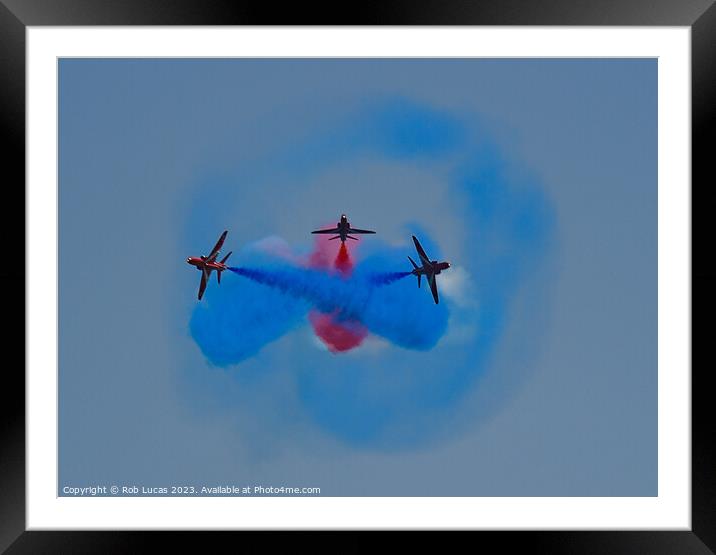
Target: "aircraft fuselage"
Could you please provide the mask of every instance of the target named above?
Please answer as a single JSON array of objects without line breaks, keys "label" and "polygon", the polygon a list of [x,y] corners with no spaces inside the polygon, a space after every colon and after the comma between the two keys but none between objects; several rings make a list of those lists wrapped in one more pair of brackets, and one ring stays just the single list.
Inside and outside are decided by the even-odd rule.
[{"label": "aircraft fuselage", "polygon": [[347,219],[346,215],[341,215],[340,221],[337,224],[338,236],[339,234],[341,242],[345,242],[347,238],[350,228],[350,224]]},{"label": "aircraft fuselage", "polygon": [[431,265],[424,265],[413,270],[412,269],[412,274],[417,275],[438,275],[442,272],[440,271],[450,268],[450,262],[445,262],[431,261]]},{"label": "aircraft fuselage", "polygon": [[213,261],[209,262],[204,259],[200,257],[187,257],[187,263],[195,267],[199,270],[201,270],[204,268],[209,272],[212,270],[223,270],[227,269],[227,265],[219,262]]}]

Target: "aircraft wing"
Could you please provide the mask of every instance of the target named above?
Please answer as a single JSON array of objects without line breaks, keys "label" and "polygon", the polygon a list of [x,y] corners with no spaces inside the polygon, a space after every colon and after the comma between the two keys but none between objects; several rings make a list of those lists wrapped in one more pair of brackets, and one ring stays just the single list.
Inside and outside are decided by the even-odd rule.
[{"label": "aircraft wing", "polygon": [[205,270],[202,270],[202,274],[201,279],[200,286],[198,294],[198,300],[201,300],[207,285],[207,274]]},{"label": "aircraft wing", "polygon": [[215,259],[219,251],[223,245],[225,239],[227,235],[228,231],[224,231],[211,251],[207,257],[207,260],[212,261]]},{"label": "aircraft wing", "polygon": [[356,228],[350,228],[347,233],[366,234],[373,234],[377,233],[375,231],[358,229]]},{"label": "aircraft wing", "polygon": [[340,231],[337,226],[336,228],[319,230],[313,231],[310,233],[315,234],[336,234],[340,233]]},{"label": "aircraft wing", "polygon": [[435,275],[433,274],[434,275],[430,275],[428,280],[429,282],[430,287],[435,303],[437,304],[439,303],[439,299]]},{"label": "aircraft wing", "polygon": [[420,244],[417,238],[413,235],[412,237],[417,251],[424,266],[425,265],[430,265],[431,262],[424,250]]}]

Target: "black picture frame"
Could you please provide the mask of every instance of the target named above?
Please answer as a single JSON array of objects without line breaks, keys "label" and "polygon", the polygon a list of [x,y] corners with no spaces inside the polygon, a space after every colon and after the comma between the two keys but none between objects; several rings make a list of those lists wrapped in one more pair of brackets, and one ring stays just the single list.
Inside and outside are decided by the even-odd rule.
[{"label": "black picture frame", "polygon": [[[695,317],[714,313],[716,275],[705,262],[693,263],[696,247],[709,241],[707,221],[695,213],[714,207],[712,152],[716,98],[716,8],[711,0],[561,0],[526,2],[522,0],[470,0],[388,1],[360,4],[313,7],[300,4],[282,6],[280,11],[270,4],[227,1],[176,0],[169,2],[138,0],[0,0],[0,111],[4,141],[4,207],[1,230],[12,264],[3,264],[0,271],[7,315],[25,314],[20,293],[25,284],[24,258],[42,253],[17,254],[20,230],[24,230],[25,136],[25,32],[27,26],[111,25],[343,25],[578,25],[691,26],[692,35],[692,173],[692,191],[692,294],[698,290],[701,298],[692,316],[692,337],[700,339],[701,349],[692,349],[692,353],[702,352],[709,329],[703,325],[695,331]],[[166,551],[175,542],[183,548],[207,549],[208,533],[138,532],[25,532],[25,401],[24,352],[16,362],[7,354],[16,353],[25,330],[16,317],[6,317],[3,401],[0,406],[0,549],[10,553],[120,553],[148,551],[158,541]],[[710,368],[692,363],[692,531],[585,531],[477,532],[480,550],[494,544],[502,552],[524,548],[545,553],[710,553],[716,550],[716,450],[711,425],[710,390],[707,384]],[[260,533],[241,539],[240,549],[266,549],[266,538]],[[296,548],[304,534],[290,540]],[[359,543],[341,541],[357,550]]]}]

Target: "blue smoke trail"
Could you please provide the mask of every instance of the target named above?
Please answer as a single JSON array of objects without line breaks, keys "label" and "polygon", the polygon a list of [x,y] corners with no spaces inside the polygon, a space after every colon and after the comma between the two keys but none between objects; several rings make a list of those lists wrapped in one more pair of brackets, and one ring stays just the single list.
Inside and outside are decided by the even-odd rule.
[{"label": "blue smoke trail", "polygon": [[387,285],[405,277],[411,274],[411,272],[385,272],[378,274],[374,274],[369,277],[370,282],[376,285]]},{"label": "blue smoke trail", "polygon": [[369,280],[362,280],[362,286],[355,287],[353,279],[346,279],[313,269],[295,268],[286,266],[276,268],[270,271],[253,268],[239,267],[230,267],[229,270],[264,285],[269,286],[309,302],[323,313],[331,313],[337,310],[344,319],[353,318],[358,319],[368,302],[371,289]]},{"label": "blue smoke trail", "polygon": [[[316,299],[314,287],[303,282],[305,276],[312,276],[309,281],[326,277],[334,279],[330,274],[310,269],[302,270],[294,268],[293,273],[279,270],[271,272],[253,268],[241,267],[229,267],[228,270],[263,284],[272,286],[286,292],[290,292],[312,301]],[[383,272],[370,274],[363,278],[356,278],[366,281],[365,287],[372,286],[388,285],[411,274],[411,272]],[[294,272],[301,272],[300,276]],[[343,282],[348,281],[342,277]]]},{"label": "blue smoke trail", "polygon": [[430,302],[414,288],[402,286],[396,282],[411,272],[376,272],[356,275],[348,278],[311,269],[281,266],[269,270],[245,267],[228,268],[234,273],[309,303],[323,313],[337,313],[338,320],[357,320],[367,327],[372,333],[382,336],[397,345],[408,349],[427,350],[434,346],[447,328],[447,310]]}]

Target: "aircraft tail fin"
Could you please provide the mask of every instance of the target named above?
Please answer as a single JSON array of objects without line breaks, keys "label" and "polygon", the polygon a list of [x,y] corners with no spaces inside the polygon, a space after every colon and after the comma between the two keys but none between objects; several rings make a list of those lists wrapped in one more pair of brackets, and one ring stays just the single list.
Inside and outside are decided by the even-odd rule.
[{"label": "aircraft tail fin", "polygon": [[221,275],[223,270],[218,270],[217,268],[216,272],[217,276],[217,280],[220,285],[221,279]]},{"label": "aircraft tail fin", "polygon": [[418,274],[417,276],[418,284],[418,288],[422,287],[421,286],[421,274]]},{"label": "aircraft tail fin", "polygon": [[220,262],[221,264],[225,264],[229,257],[231,256],[232,252],[231,250]]}]

